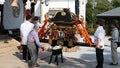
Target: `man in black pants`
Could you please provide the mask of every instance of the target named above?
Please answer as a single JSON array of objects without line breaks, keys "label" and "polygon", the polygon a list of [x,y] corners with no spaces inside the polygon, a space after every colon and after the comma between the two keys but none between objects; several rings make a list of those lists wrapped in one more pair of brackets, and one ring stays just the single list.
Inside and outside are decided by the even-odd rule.
[{"label": "man in black pants", "polygon": [[101,21],[97,21],[96,24],[97,24],[97,28],[94,34],[94,43],[96,46],[96,56],[97,64],[96,68],[103,68],[104,56],[103,55],[104,45],[105,31],[103,28],[102,23]]},{"label": "man in black pants", "polygon": [[22,51],[23,57],[22,56],[23,60],[21,61],[25,62],[29,62],[27,61],[30,60],[31,56],[30,58],[30,54],[28,50],[27,45],[22,45],[22,47],[23,53]]},{"label": "man in black pants", "polygon": [[103,52],[105,50],[97,48],[96,49],[96,54],[97,64],[96,68],[103,68],[103,63],[104,59]]},{"label": "man in black pants", "polygon": [[33,28],[34,27],[33,23],[31,23],[32,18],[29,14],[27,17],[26,15],[26,21],[23,21],[25,22],[21,24],[20,28],[21,38],[22,40],[21,41],[23,52],[23,61],[27,61],[27,59],[30,60],[30,56],[27,48],[27,38],[29,33]]}]

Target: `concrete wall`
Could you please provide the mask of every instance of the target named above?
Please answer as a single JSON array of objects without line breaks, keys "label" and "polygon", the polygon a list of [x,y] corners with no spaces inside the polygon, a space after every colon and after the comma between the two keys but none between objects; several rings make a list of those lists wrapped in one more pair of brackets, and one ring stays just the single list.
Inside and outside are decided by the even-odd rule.
[{"label": "concrete wall", "polygon": [[41,4],[41,22],[42,24],[44,20],[44,16],[48,11],[50,9],[57,9],[66,8],[70,8],[70,11],[74,13],[75,13],[75,0],[50,0],[50,2],[49,0],[47,4],[48,4],[47,6],[45,2],[42,3],[44,4]]}]

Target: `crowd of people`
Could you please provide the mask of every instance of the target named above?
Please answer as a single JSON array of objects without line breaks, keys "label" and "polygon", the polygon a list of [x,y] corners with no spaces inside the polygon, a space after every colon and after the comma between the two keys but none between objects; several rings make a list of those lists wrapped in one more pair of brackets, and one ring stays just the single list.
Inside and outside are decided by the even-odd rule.
[{"label": "crowd of people", "polygon": [[[94,43],[96,46],[96,56],[97,64],[96,68],[103,68],[104,58],[103,52],[104,50],[104,45],[105,41],[104,43],[105,35],[106,34],[104,29],[103,26],[103,22],[101,21],[97,21],[96,24],[97,24],[97,28],[94,34]],[[111,48],[111,53],[112,63],[111,61],[110,65],[118,65],[118,61],[117,52],[118,45],[117,42],[119,42],[119,32],[117,26],[117,24],[115,23],[111,23],[111,27],[112,29],[111,34],[111,38],[107,39],[110,41],[111,41],[111,46],[110,44]]]},{"label": "crowd of people", "polygon": [[[38,20],[38,16],[37,18],[36,16],[32,18],[32,16],[28,15],[26,17],[26,21],[23,21],[25,22],[21,24],[20,29],[21,36],[22,42],[21,40],[22,50],[23,50],[22,53],[23,60],[24,62],[28,62],[28,66],[30,67],[34,67],[39,66],[37,62],[39,49],[40,47],[43,50],[44,49],[41,44],[39,39],[38,32],[39,28],[40,30],[41,25]],[[104,58],[104,53],[103,55],[104,49],[104,42],[105,44],[104,39],[106,34],[104,29],[103,26],[103,22],[101,21],[97,21],[96,24],[97,28],[94,34],[94,45],[96,45],[95,50],[96,48],[96,56],[97,66],[94,68],[103,68]],[[117,42],[119,41],[118,37],[119,39],[119,32],[116,24],[114,23],[112,23],[111,26],[112,29],[111,34],[111,38],[110,38],[107,40],[111,41],[111,53],[112,63],[111,61],[110,65],[118,65],[117,52],[117,46],[118,48]]]},{"label": "crowd of people", "polygon": [[25,22],[21,24],[20,28],[21,38],[22,39],[21,42],[23,52],[22,50],[23,61],[26,62],[28,62],[29,67],[31,67],[31,68],[36,66],[40,66],[37,64],[38,54],[39,49],[40,47],[43,51],[43,48],[40,42],[38,35],[38,30],[39,30],[41,26],[38,21],[38,17],[33,17],[32,19],[32,16],[28,15],[26,17],[26,21],[23,21]]}]

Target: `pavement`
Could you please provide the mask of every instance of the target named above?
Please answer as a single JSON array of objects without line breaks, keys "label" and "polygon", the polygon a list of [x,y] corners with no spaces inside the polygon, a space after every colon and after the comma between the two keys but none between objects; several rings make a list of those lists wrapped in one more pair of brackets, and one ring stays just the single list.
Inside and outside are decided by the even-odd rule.
[{"label": "pavement", "polygon": [[[60,55],[59,58],[59,65],[56,64],[56,61],[55,63],[53,58],[53,62],[52,60],[51,64],[48,64],[50,58],[51,52],[47,51],[43,52],[39,52],[39,58],[38,62],[40,66],[40,67],[37,68],[95,68],[96,65],[95,48],[91,47],[88,47],[80,46],[78,51],[76,52],[63,52],[64,62],[62,63],[60,59]],[[22,57],[22,54],[18,51],[20,50],[14,50],[6,53],[0,54],[0,68],[28,68],[28,67],[27,63],[21,61]],[[109,65],[109,64],[111,61],[111,52],[110,45],[107,44],[111,44],[107,41],[106,40],[106,45],[104,51],[104,68],[120,68],[120,59],[119,61],[120,57],[120,47],[116,50],[118,50],[118,62],[119,64],[116,66]]]}]

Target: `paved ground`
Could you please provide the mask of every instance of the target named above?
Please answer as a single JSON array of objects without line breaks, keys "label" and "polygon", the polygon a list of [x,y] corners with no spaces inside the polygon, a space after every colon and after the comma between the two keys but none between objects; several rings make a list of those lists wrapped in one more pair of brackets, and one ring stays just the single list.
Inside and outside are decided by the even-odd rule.
[{"label": "paved ground", "polygon": [[[41,66],[37,68],[95,68],[96,64],[95,49],[91,47],[84,47],[80,46],[78,51],[76,52],[63,52],[64,59],[64,63],[61,63],[60,59],[59,61],[59,65],[57,66],[55,62],[54,63],[54,59],[51,64],[48,64],[50,57],[51,52],[47,52],[47,51],[43,53],[39,53],[39,58],[42,59],[38,61],[40,65]],[[4,54],[0,54],[0,68],[28,68],[28,67],[27,63],[22,62],[21,59],[21,54],[18,50],[14,50]],[[120,68],[120,46],[118,49],[118,57],[119,65],[115,66],[112,66],[108,64],[111,62],[111,57],[110,46],[108,45],[109,46],[105,46],[104,57],[104,68]],[[110,44],[107,42],[106,42],[106,43]]]},{"label": "paved ground", "polygon": [[[80,47],[79,51],[75,52],[65,52],[63,53],[64,59],[64,63],[61,63],[59,59],[59,66],[57,66],[55,62],[51,61],[53,62],[50,64],[48,64],[51,52],[47,52],[41,53],[40,52],[39,57],[42,59],[38,61],[40,65],[40,67],[38,68],[94,68],[96,64],[95,50],[94,48],[86,47]],[[28,68],[27,63],[22,62],[21,59],[21,53],[20,55],[19,51],[14,51],[4,54],[0,54],[0,68]],[[104,68],[120,68],[120,64],[118,66],[112,66],[108,64],[111,62],[111,58],[110,47],[106,46],[105,48],[104,55],[104,60],[105,58],[104,63]],[[118,58],[120,58],[120,48],[118,48]],[[118,59],[119,63],[120,63],[120,59],[119,61]]]}]

